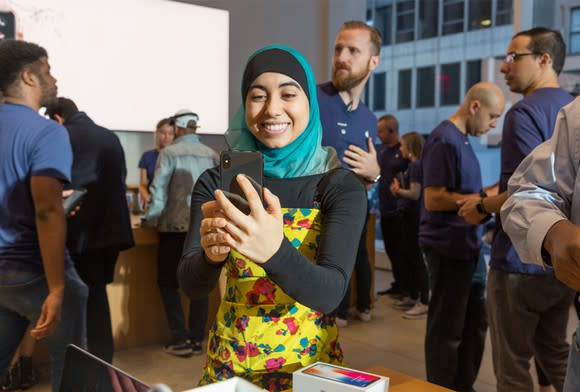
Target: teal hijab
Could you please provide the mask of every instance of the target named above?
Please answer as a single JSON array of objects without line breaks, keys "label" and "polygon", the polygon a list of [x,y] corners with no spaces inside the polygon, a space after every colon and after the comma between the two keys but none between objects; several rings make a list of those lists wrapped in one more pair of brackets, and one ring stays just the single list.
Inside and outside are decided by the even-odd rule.
[{"label": "teal hijab", "polygon": [[[321,146],[322,134],[322,128],[316,92],[316,86],[314,76],[310,66],[302,54],[293,48],[279,44],[272,44],[258,50],[250,58],[246,67],[246,71],[249,64],[259,62],[263,58],[267,60],[268,56],[257,56],[268,51],[281,50],[295,58],[303,70],[306,76],[307,88],[305,92],[309,99],[309,120],[305,129],[292,143],[280,148],[269,148],[256,139],[248,129],[245,119],[245,101],[234,116],[225,137],[231,150],[260,151],[264,158],[264,172],[267,177],[280,178],[289,178],[320,174],[340,166],[335,150],[331,148],[325,148]],[[287,74],[283,65],[278,68],[276,64],[264,64],[269,72],[276,72]],[[245,100],[246,93],[244,83],[242,81],[242,96]]]}]

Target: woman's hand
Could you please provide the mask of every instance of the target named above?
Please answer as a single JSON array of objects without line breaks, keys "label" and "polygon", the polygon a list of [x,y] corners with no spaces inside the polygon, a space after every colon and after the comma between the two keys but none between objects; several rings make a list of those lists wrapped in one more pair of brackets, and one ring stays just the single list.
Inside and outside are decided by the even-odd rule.
[{"label": "woman's hand", "polygon": [[282,214],[279,199],[267,189],[263,188],[263,196],[267,209],[263,207],[260,197],[248,179],[242,175],[237,175],[237,180],[247,200],[251,210],[250,214],[246,215],[234,206],[220,190],[216,190],[215,194],[217,203],[220,208],[224,218],[216,218],[211,224],[220,231],[216,237],[216,243],[224,242],[226,246],[233,248],[255,262],[261,264],[267,261],[278,251],[284,236]]},{"label": "woman's hand", "polygon": [[398,196],[401,190],[399,181],[395,178],[393,178],[393,180],[390,186],[390,190],[391,192],[394,196]]},{"label": "woman's hand", "polygon": [[210,201],[202,204],[202,212],[205,218],[201,221],[200,230],[201,239],[200,243],[208,259],[213,262],[220,263],[224,261],[231,250],[225,239],[228,235],[223,229],[228,222],[225,218],[217,201]]}]

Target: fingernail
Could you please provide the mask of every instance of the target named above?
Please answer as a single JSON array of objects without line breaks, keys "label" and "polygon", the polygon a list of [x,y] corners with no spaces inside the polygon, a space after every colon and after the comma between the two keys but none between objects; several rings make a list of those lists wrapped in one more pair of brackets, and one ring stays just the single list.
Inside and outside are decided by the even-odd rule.
[{"label": "fingernail", "polygon": [[236,176],[239,178],[244,179],[247,177],[242,173],[241,173]]}]

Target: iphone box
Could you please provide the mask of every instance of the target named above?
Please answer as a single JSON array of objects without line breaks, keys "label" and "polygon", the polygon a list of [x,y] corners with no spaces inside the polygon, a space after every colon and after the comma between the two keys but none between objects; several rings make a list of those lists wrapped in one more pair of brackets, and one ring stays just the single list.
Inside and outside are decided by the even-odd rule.
[{"label": "iphone box", "polygon": [[389,378],[339,366],[321,362],[317,362],[293,373],[293,391],[300,392],[388,392]]}]

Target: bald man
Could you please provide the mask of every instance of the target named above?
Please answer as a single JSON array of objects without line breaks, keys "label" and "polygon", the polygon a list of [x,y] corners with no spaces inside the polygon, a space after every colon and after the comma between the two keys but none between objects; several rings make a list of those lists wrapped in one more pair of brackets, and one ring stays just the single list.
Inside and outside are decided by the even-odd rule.
[{"label": "bald man", "polygon": [[467,136],[480,137],[496,126],[497,120],[503,112],[505,101],[504,95],[497,85],[487,82],[480,82],[469,89],[463,102],[456,112],[433,130],[425,145],[422,160],[425,211],[422,217],[419,236],[429,266],[432,295],[428,312],[425,351],[427,378],[430,382],[458,391],[471,391],[479,369],[483,352],[487,322],[485,314],[484,285],[473,279],[480,253],[481,241],[478,226],[469,224],[457,214],[459,200],[480,198],[484,193],[479,162]]}]

